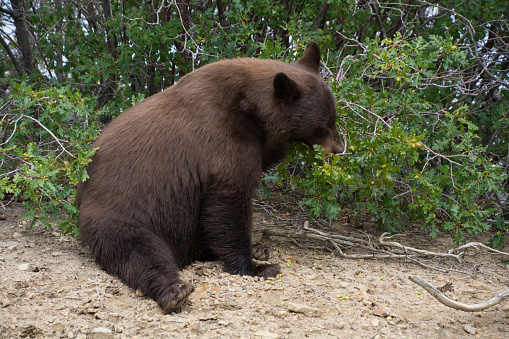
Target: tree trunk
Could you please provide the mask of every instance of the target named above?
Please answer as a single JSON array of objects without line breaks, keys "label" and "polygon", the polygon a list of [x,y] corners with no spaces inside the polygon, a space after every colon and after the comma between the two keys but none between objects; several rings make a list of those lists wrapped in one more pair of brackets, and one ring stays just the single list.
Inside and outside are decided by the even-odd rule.
[{"label": "tree trunk", "polygon": [[25,74],[31,75],[34,69],[34,65],[32,59],[32,53],[28,31],[26,27],[24,15],[24,8],[20,4],[19,0],[11,0],[12,8],[12,16],[16,30],[16,37],[19,49],[20,49],[23,60],[23,67]]}]

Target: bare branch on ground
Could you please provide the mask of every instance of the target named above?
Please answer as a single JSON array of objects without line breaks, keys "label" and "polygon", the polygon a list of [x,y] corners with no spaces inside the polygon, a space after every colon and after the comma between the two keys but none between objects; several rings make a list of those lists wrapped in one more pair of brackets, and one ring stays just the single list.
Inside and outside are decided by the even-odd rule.
[{"label": "bare branch on ground", "polygon": [[480,303],[471,305],[457,302],[449,298],[442,293],[431,284],[422,278],[418,276],[412,276],[408,278],[416,284],[422,287],[440,302],[445,305],[452,308],[463,311],[468,312],[475,312],[483,310],[499,304],[509,297],[509,289],[499,294],[487,301]]}]

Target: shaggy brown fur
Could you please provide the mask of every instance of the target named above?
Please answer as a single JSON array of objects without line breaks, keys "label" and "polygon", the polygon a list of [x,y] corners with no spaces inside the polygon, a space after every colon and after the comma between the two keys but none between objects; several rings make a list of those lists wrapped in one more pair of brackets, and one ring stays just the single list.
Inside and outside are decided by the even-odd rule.
[{"label": "shaggy brown fur", "polygon": [[[272,60],[243,59],[225,60],[208,65],[186,76],[170,88],[146,99],[122,113],[105,128],[92,147],[99,147],[87,169],[90,178],[78,186],[79,225],[83,241],[91,248],[100,265],[109,273],[117,276],[127,284],[155,300],[165,312],[175,311],[186,299],[194,288],[179,278],[178,271],[195,260],[218,259],[224,263],[225,270],[233,274],[273,277],[280,271],[277,264],[254,265],[251,238],[252,214],[251,199],[262,173],[282,159],[288,150],[287,142],[302,141],[309,145],[320,144],[328,152],[342,152],[343,148],[335,123],[337,114],[333,97],[319,73],[320,50],[316,43],[311,42],[300,60],[290,64]],[[255,247],[255,257],[266,259],[268,251]]]}]

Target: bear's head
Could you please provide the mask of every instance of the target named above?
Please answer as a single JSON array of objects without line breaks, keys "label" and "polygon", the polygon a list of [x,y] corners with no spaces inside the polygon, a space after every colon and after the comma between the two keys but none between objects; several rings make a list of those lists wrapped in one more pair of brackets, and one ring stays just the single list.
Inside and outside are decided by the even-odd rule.
[{"label": "bear's head", "polygon": [[344,152],[344,145],[338,132],[336,124],[337,113],[334,98],[329,88],[321,76],[319,70],[321,54],[318,44],[312,41],[308,45],[302,57],[297,62],[290,64],[295,71],[290,70],[278,73],[273,78],[274,96],[275,103],[287,118],[291,125],[287,131],[289,141],[300,141],[305,143],[309,146],[316,145],[322,146],[326,154],[331,153],[339,154]]}]

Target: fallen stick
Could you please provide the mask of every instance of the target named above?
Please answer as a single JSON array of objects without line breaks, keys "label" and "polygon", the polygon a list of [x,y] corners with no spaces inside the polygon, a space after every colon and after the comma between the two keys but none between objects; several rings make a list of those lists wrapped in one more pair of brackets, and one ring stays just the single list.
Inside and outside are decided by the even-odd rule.
[{"label": "fallen stick", "polygon": [[452,308],[463,311],[468,312],[474,312],[481,311],[501,303],[503,301],[509,297],[509,289],[499,294],[487,301],[481,303],[470,305],[457,302],[449,298],[439,291],[432,285],[428,282],[422,278],[418,276],[410,276],[409,280],[422,287],[440,302],[445,305]]}]

